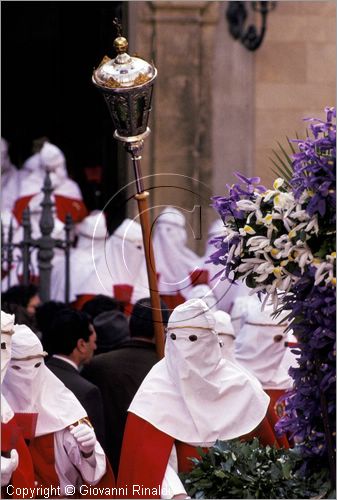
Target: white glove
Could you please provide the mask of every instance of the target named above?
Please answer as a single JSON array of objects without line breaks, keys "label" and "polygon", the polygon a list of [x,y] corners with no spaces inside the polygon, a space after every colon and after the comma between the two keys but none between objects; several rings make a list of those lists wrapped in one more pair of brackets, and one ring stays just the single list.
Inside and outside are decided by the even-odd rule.
[{"label": "white glove", "polygon": [[94,450],[97,439],[94,430],[86,424],[82,423],[78,425],[70,427],[70,431],[77,443],[81,452],[86,455],[90,455]]},{"label": "white glove", "polygon": [[10,453],[10,457],[8,458],[1,456],[1,486],[5,486],[9,484],[12,474],[16,469],[18,466],[19,460],[17,451],[13,448]]}]

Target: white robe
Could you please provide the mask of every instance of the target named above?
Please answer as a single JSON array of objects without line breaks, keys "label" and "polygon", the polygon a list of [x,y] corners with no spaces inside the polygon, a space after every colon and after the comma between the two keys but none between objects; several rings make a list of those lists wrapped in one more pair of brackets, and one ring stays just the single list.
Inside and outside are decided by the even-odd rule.
[{"label": "white robe", "polygon": [[96,485],[106,472],[106,459],[104,451],[97,440],[93,454],[88,458],[84,458],[79,449],[77,442],[70,432],[68,428],[54,432],[54,443],[55,467],[60,483],[61,495],[66,495],[67,491],[64,489],[68,485],[74,485],[78,490],[85,480],[92,485]]},{"label": "white robe", "polygon": [[20,174],[18,170],[11,164],[8,169],[1,172],[1,212],[6,211],[4,210],[12,211],[15,203],[19,196],[20,188]]}]

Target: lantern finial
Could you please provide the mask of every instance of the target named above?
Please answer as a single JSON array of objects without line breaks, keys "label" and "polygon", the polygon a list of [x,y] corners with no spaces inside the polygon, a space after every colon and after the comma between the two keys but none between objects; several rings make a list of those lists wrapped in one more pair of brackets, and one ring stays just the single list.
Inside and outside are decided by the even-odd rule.
[{"label": "lantern finial", "polygon": [[[153,65],[138,57],[132,57],[127,53],[128,43],[124,37],[118,36],[114,42],[114,46],[117,52],[117,56],[113,59],[105,56],[99,66],[94,70],[92,78],[93,83],[102,93],[109,109],[115,128],[115,137],[121,141],[130,142],[137,141],[146,137],[149,133],[149,128],[147,127],[151,105],[153,85],[157,74],[157,70]],[[121,26],[116,19],[114,22],[120,34]]]},{"label": "lantern finial", "polygon": [[126,52],[128,48],[128,42],[126,38],[122,36],[122,26],[117,17],[113,19],[113,23],[116,27],[117,31],[117,37],[114,41],[114,47],[117,53],[118,54],[122,54]]}]

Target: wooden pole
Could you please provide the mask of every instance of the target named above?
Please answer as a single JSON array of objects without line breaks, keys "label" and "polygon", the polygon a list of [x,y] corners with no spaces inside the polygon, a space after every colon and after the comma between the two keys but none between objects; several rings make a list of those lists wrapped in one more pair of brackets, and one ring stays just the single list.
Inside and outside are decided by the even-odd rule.
[{"label": "wooden pole", "polygon": [[135,195],[135,199],[137,200],[143,239],[149,285],[151,302],[153,323],[155,335],[156,351],[159,359],[164,358],[164,331],[161,308],[160,297],[158,289],[157,278],[151,234],[150,222],[148,208],[148,199],[149,193],[146,191]]},{"label": "wooden pole", "polygon": [[160,298],[158,287],[155,260],[152,243],[148,201],[149,193],[144,190],[142,179],[140,162],[143,145],[143,139],[125,144],[127,150],[131,155],[134,168],[137,193],[134,197],[137,201],[143,240],[148,278],[152,312],[153,323],[155,336],[156,351],[159,359],[164,358],[164,329],[162,317]]}]

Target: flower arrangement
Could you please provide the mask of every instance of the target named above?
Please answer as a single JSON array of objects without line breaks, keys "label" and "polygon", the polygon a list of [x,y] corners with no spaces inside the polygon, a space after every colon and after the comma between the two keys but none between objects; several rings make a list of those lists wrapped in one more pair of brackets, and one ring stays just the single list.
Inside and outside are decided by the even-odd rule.
[{"label": "flower arrangement", "polygon": [[333,476],[335,448],[335,382],[336,378],[335,361],[336,351],[335,340],[336,256],[335,225],[336,193],[335,189],[336,173],[336,113],[334,108],[326,108],[326,120],[309,119],[311,133],[303,140],[294,140],[298,150],[290,157],[291,173],[290,179],[276,178],[272,189],[267,190],[259,184],[260,178],[248,178],[236,173],[241,183],[228,187],[230,195],[213,197],[213,206],[219,213],[227,229],[226,238],[218,237],[212,240],[217,250],[211,257],[212,262],[225,268],[221,272],[223,279],[242,280],[255,292],[265,293],[264,303],[269,299],[273,302],[276,313],[282,310],[288,310],[289,324],[298,340],[298,368],[291,368],[289,373],[294,380],[294,388],[285,401],[285,415],[277,425],[277,431],[288,431],[307,460],[317,456],[327,458]]}]

